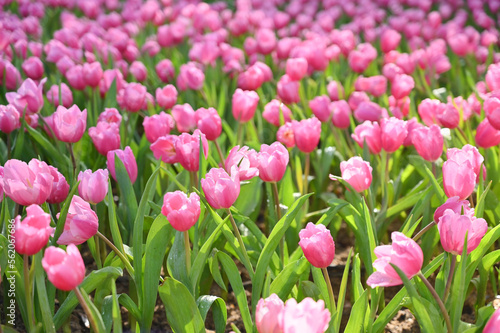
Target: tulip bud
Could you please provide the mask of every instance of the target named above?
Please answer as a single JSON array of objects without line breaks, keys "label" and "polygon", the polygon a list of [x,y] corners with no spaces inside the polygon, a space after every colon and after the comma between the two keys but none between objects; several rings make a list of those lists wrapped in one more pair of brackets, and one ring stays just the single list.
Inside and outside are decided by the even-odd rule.
[{"label": "tulip bud", "polygon": [[198,129],[205,134],[208,140],[213,141],[217,139],[221,135],[222,131],[222,122],[220,116],[214,108],[199,108],[195,113],[195,117],[197,124]]},{"label": "tulip bud", "polygon": [[177,128],[179,132],[190,132],[196,128],[196,119],[195,112],[191,106],[192,105],[186,104],[188,103],[180,105],[175,105],[171,111],[175,121]]},{"label": "tulip bud", "polygon": [[299,240],[299,245],[302,249],[306,258],[314,267],[325,268],[329,266],[333,260],[335,255],[335,245],[333,239],[329,230],[322,224],[316,225],[313,223],[309,222],[306,227],[299,232],[300,242]]},{"label": "tulip bud", "polygon": [[125,89],[123,93],[123,101],[124,107],[127,111],[132,112],[137,112],[143,108],[146,99],[146,95],[147,91],[146,87],[138,83],[129,83]]},{"label": "tulip bud", "polygon": [[49,214],[45,213],[41,207],[37,205],[31,205],[26,208],[27,216],[24,220],[21,221],[21,216],[17,216],[15,219],[15,227],[12,236],[15,241],[15,249],[19,254],[26,255],[33,255],[37,253],[46,245],[54,229],[50,226],[51,218]]},{"label": "tulip bud", "polygon": [[415,84],[413,77],[405,74],[399,74],[401,75],[396,75],[393,81],[392,80],[391,92],[393,96],[397,99],[400,99],[409,95]]},{"label": "tulip bud", "polygon": [[186,170],[191,171],[199,171],[200,155],[200,138],[202,143],[204,155],[206,159],[208,155],[208,143],[206,137],[204,133],[197,129],[193,134],[184,133],[180,135],[175,143],[175,149],[178,161]]},{"label": "tulip bud", "polygon": [[138,82],[142,82],[146,80],[147,76],[147,69],[145,65],[142,62],[138,61],[134,61],[131,65],[129,69],[131,74]]},{"label": "tulip bud", "polygon": [[315,117],[311,117],[313,118],[306,119],[299,122],[294,120],[292,123],[295,141],[298,148],[303,152],[307,153],[311,153],[318,145],[321,133],[321,122]]},{"label": "tulip bud", "polygon": [[107,154],[107,167],[113,179],[117,180],[115,170],[115,154],[123,163],[132,183],[136,182],[137,174],[137,165],[135,157],[130,147],[128,145],[124,150],[118,149],[109,151]]},{"label": "tulip bud", "polygon": [[425,127],[423,126],[415,129],[411,132],[412,138],[412,142],[415,148],[421,157],[426,160],[432,162],[436,161],[441,155],[443,151],[444,140],[440,130],[439,126],[435,125],[430,126],[432,127]]},{"label": "tulip bud", "polygon": [[159,105],[163,108],[168,109],[172,108],[176,103],[178,94],[176,89],[175,86],[169,84],[162,88],[157,88],[156,91],[156,100],[158,104]]},{"label": "tulip bud", "polygon": [[462,214],[463,213],[467,215],[471,210],[470,205],[470,203],[466,200],[460,200],[458,196],[448,198],[446,202],[442,205],[437,208],[434,214],[434,220],[437,224],[438,223],[440,218],[444,213],[447,210],[451,210],[458,214]]},{"label": "tulip bud", "polygon": [[51,192],[48,198],[47,197],[47,202],[52,204],[59,203],[63,202],[67,197],[69,193],[69,185],[64,176],[55,168],[49,165],[50,172],[53,177],[53,180]]},{"label": "tulip bud", "polygon": [[13,105],[20,114],[21,115],[26,113],[29,114],[34,114],[39,112],[44,104],[43,93],[43,86],[47,79],[43,78],[38,85],[31,79],[26,79],[19,88],[16,92],[9,92],[5,94],[5,96],[9,104]]},{"label": "tulip bud", "polygon": [[103,75],[103,71],[100,62],[96,61],[97,62],[89,63],[85,63],[83,66],[83,77],[86,85],[91,87],[94,88],[98,86]]},{"label": "tulip bud", "polygon": [[84,133],[86,128],[87,116],[87,110],[80,111],[80,110],[76,104],[68,109],[63,106],[58,106],[56,111],[53,117],[53,126],[54,133],[57,139],[64,142],[75,143],[79,141],[82,137]]},{"label": "tulip bud", "polygon": [[37,57],[31,57],[26,60],[22,63],[22,68],[27,77],[34,80],[40,80],[43,76],[44,70],[42,61]]},{"label": "tulip bud", "polygon": [[99,169],[93,173],[89,168],[83,172],[81,170],[78,176],[78,181],[80,181],[78,188],[79,195],[86,201],[94,205],[104,200],[108,192],[108,181],[109,175],[108,170]]},{"label": "tulip bud", "polygon": [[462,163],[458,163],[453,160],[449,160],[443,163],[443,185],[445,193],[448,198],[456,196],[463,200],[470,196],[474,190],[477,175],[474,172],[474,170],[470,162]]},{"label": "tulip bud", "polygon": [[163,136],[168,135],[173,128],[174,128],[175,124],[174,120],[172,116],[162,111],[160,114],[154,115],[150,117],[148,116],[144,117],[143,125],[145,133],[147,139],[150,143],[154,143],[159,137]]},{"label": "tulip bud", "polygon": [[299,85],[298,81],[294,81],[287,75],[282,76],[277,85],[277,92],[280,99],[286,104],[298,103],[300,101],[299,90]]},{"label": "tulip bud", "polygon": [[479,177],[481,170],[482,165],[483,175],[484,179],[486,179],[486,169],[483,164],[484,160],[483,156],[480,154],[477,148],[467,143],[462,149],[455,148],[451,148],[447,150],[447,159],[456,161],[458,164],[469,163],[473,167],[474,172],[477,176],[476,183],[480,182],[479,181]]},{"label": "tulip bud", "polygon": [[288,148],[292,148],[295,147],[295,141],[293,129],[293,124],[290,122],[283,124],[278,130],[277,133],[277,140]]},{"label": "tulip bud", "polygon": [[83,200],[81,197],[74,195],[71,201],[64,227],[64,230],[57,241],[58,244],[66,245],[71,244],[79,245],[86,241],[97,233],[99,224],[97,215],[91,208],[89,203]]},{"label": "tulip bud", "polygon": [[304,58],[291,58],[287,60],[286,65],[286,73],[292,81],[300,81],[307,73],[308,67],[308,63],[306,59]]},{"label": "tulip bud", "polygon": [[270,182],[276,182],[282,179],[285,173],[289,160],[289,155],[288,151],[280,142],[275,142],[270,145],[262,144],[261,149],[258,155],[259,163],[259,176],[263,181]]},{"label": "tulip bud", "polygon": [[238,198],[240,191],[240,184],[239,173],[234,165],[230,176],[223,168],[212,168],[201,181],[202,188],[208,202],[214,209],[230,208]]},{"label": "tulip bud", "polygon": [[6,133],[10,133],[16,129],[20,128],[21,124],[20,123],[20,114],[13,106],[9,104],[10,105],[0,105],[0,131]]},{"label": "tulip bud", "polygon": [[403,143],[407,135],[406,121],[401,120],[394,117],[389,118],[383,118],[381,122],[381,141],[382,147],[386,152],[390,153],[394,152],[399,149]]},{"label": "tulip bud", "polygon": [[[52,246],[46,249],[42,261],[42,265],[47,274],[49,281],[57,288],[65,291],[69,291],[81,284],[85,277],[85,266],[78,248],[73,244],[69,244],[65,252],[63,249]],[[71,275],[67,273],[71,271]]]},{"label": "tulip bud", "polygon": [[156,65],[155,69],[158,76],[162,82],[167,83],[173,80],[175,76],[175,69],[172,63],[169,59],[163,59]]},{"label": "tulip bud", "polygon": [[314,115],[322,122],[327,122],[330,118],[331,113],[330,112],[330,101],[328,97],[329,96],[323,95],[322,96],[318,96],[313,99],[309,101],[309,106],[311,109]]},{"label": "tulip bud", "polygon": [[247,122],[252,119],[255,113],[259,99],[258,94],[254,91],[244,91],[238,88],[233,95],[232,100],[232,112],[235,119],[240,122]]},{"label": "tulip bud", "polygon": [[200,197],[195,193],[191,193],[189,197],[183,192],[179,191],[165,193],[164,200],[163,199],[162,214],[164,215],[175,230],[183,232],[188,230],[195,225],[199,218],[200,214]]},{"label": "tulip bud", "polygon": [[53,85],[49,90],[46,95],[48,101],[56,106],[56,107],[59,106],[59,102],[60,98],[64,107],[68,108],[73,105],[73,96],[71,90],[65,83],[61,83],[61,95],[59,92],[59,86],[57,85]]}]

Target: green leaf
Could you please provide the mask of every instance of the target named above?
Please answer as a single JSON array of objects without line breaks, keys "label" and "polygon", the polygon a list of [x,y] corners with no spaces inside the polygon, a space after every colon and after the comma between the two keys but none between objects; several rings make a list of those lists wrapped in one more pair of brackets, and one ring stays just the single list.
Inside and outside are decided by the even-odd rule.
[{"label": "green leaf", "polygon": [[93,302],[90,299],[88,295],[85,291],[86,290],[80,290],[84,300],[87,305],[88,309],[90,310],[91,314],[95,321],[97,332],[105,332],[106,330],[102,317],[100,313],[97,309]]},{"label": "green leaf", "polygon": [[138,321],[140,320],[141,316],[141,315],[138,308],[136,304],[131,298],[129,295],[125,294],[120,294],[118,297],[118,301],[122,306],[126,308],[129,313],[130,314]]},{"label": "green leaf", "polygon": [[299,279],[302,274],[306,271],[310,264],[305,257],[303,257],[296,261],[289,263],[281,272],[271,284],[270,289],[271,294],[275,293],[282,299],[287,299],[292,289]]},{"label": "green leaf", "polygon": [[52,316],[51,309],[48,298],[46,288],[45,281],[46,281],[44,272],[43,268],[41,264],[42,257],[42,253],[40,252],[34,256],[35,274],[35,283],[38,297],[39,307],[42,317],[43,327],[46,333],[56,332]]},{"label": "green leaf", "polygon": [[445,202],[446,200],[446,196],[443,189],[442,188],[439,184],[431,170],[426,166],[428,165],[424,165],[424,170],[430,180],[435,192],[439,198],[441,202]]},{"label": "green leaf", "polygon": [[345,332],[358,332],[360,333],[365,331],[364,323],[366,314],[369,313],[368,306],[368,290],[365,290],[356,301],[353,306],[350,315],[349,320],[345,329]]},{"label": "green leaf", "polygon": [[334,316],[335,316],[333,322],[335,332],[339,332],[345,302],[345,298],[347,290],[347,286],[349,274],[350,264],[352,253],[352,248],[349,252],[348,257],[346,261],[345,267],[339,291],[338,298],[337,307],[337,311]]},{"label": "green leaf", "polygon": [[208,312],[211,307],[212,311],[216,330],[216,333],[223,333],[225,330],[227,319],[227,311],[226,304],[222,298],[216,296],[207,295],[200,296],[196,302],[200,311],[203,320],[205,321]]},{"label": "green leaf", "polygon": [[[169,252],[167,260],[167,269],[170,276],[188,286],[192,285],[187,274],[186,266],[186,262],[184,242],[184,238],[183,233],[179,231],[175,231],[174,241],[172,246]],[[194,292],[192,288],[191,292]]]},{"label": "green leaf", "polygon": [[[126,216],[127,222],[127,230],[129,234],[134,227],[134,219],[137,215],[138,208],[137,201],[133,187],[129,176],[121,159],[115,154],[115,169],[117,182],[118,182],[121,195],[120,196],[120,201],[123,205],[127,212]],[[127,244],[130,244],[128,240],[126,240]]]},{"label": "green leaf", "polygon": [[30,126],[28,125],[24,127],[28,132],[32,139],[38,143],[38,147],[41,147],[50,157],[56,164],[59,170],[64,174],[68,174],[70,170],[68,166],[72,164],[67,154],[61,154],[61,152],[57,150],[56,146],[52,143],[39,132]]},{"label": "green leaf", "polygon": [[205,332],[204,323],[192,294],[189,291],[182,283],[174,279],[167,277],[158,289],[160,297],[165,307],[167,318],[167,320],[174,332],[179,333],[190,333]]},{"label": "green leaf", "polygon": [[113,244],[117,247],[120,252],[124,253],[124,248],[123,243],[118,224],[116,214],[116,207],[113,199],[113,195],[112,190],[111,183],[109,180],[107,198],[106,202],[108,207],[108,213],[109,225],[111,233],[113,240]]},{"label": "green leaf", "polygon": [[322,299],[321,295],[321,291],[319,289],[317,285],[310,281],[301,281],[301,283],[300,284],[305,297],[310,297],[317,301],[317,300]]}]

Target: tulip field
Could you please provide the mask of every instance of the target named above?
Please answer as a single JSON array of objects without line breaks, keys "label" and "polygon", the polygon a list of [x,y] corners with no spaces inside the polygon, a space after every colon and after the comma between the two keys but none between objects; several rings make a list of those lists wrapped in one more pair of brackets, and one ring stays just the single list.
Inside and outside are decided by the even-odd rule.
[{"label": "tulip field", "polygon": [[500,333],[500,0],[237,0],[233,1],[163,0],[0,0],[0,333],[29,332],[323,333],[354,332]]}]

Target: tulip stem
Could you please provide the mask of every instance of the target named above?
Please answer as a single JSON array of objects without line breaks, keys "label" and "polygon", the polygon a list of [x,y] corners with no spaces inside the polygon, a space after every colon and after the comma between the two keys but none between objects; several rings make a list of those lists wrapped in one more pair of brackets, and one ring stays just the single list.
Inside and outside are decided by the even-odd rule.
[{"label": "tulip stem", "polygon": [[95,250],[96,254],[95,256],[97,268],[100,269],[102,268],[102,263],[100,249],[100,240],[98,237],[94,236]]},{"label": "tulip stem", "polygon": [[10,134],[7,134],[7,147],[8,159],[11,159],[11,141]]},{"label": "tulip stem", "polygon": [[73,175],[76,180],[76,171],[77,167],[75,157],[74,155],[72,143],[68,143],[69,150],[73,167]]},{"label": "tulip stem", "polygon": [[[245,260],[250,267],[247,267],[247,269],[252,270],[250,258],[249,258],[238,228],[233,217],[231,212],[229,208],[226,209],[226,210],[230,218],[231,223],[236,235],[237,239]],[[253,276],[253,270],[248,273],[252,276]]]},{"label": "tulip stem", "polygon": [[442,301],[437,293],[430,283],[420,271],[418,275],[422,281],[426,286],[438,304],[445,320],[448,332],[449,333],[453,332],[452,331],[452,327],[450,319],[446,309]]},{"label": "tulip stem", "polygon": [[433,221],[431,222],[417,233],[412,239],[415,241],[417,241],[421,236],[435,225],[437,224],[435,223],[437,222]]},{"label": "tulip stem", "polygon": [[88,318],[92,328],[94,332],[99,332],[96,320],[92,314],[92,313],[80,290],[78,286],[73,289],[82,307]]},{"label": "tulip stem", "polygon": [[451,260],[450,269],[446,285],[444,295],[443,301],[446,302],[449,295],[450,290],[452,281],[453,279],[456,263],[456,259],[457,259],[456,255],[453,254]]},{"label": "tulip stem", "polygon": [[308,181],[310,170],[310,153],[306,153],[305,169],[304,174],[304,178],[303,195],[307,194],[308,188]]},{"label": "tulip stem", "polygon": [[327,285],[330,301],[330,309],[332,316],[335,311],[335,299],[333,290],[331,282],[327,268],[323,267],[324,268],[321,268]]},{"label": "tulip stem", "polygon": [[26,305],[28,313],[29,326],[30,328],[35,326],[35,322],[33,310],[31,287],[31,281],[29,271],[29,257],[27,254],[23,254],[23,266],[24,282],[26,302]]},{"label": "tulip stem", "polygon": [[190,275],[191,265],[191,254],[190,243],[189,234],[188,230],[183,232],[184,236],[184,241],[185,253],[186,267],[186,271],[188,276]]},{"label": "tulip stem", "polygon": [[[190,172],[190,177],[191,187],[198,189],[198,180],[197,173],[193,171]],[[192,192],[190,188],[189,192]]]},{"label": "tulip stem", "polygon": [[218,153],[221,160],[221,162],[223,169],[227,169],[225,167],[225,160],[221,150],[221,148],[217,140],[214,140],[215,145]]},{"label": "tulip stem", "polygon": [[242,145],[243,135],[243,123],[240,121],[238,121],[237,134],[237,145]]},{"label": "tulip stem", "polygon": [[[273,196],[275,204],[276,210],[277,220],[278,222],[281,218],[281,211],[277,183],[272,181],[271,185],[273,190]],[[281,263],[283,264],[283,268],[285,266],[284,249],[285,244],[283,236],[280,240],[280,246],[279,244],[280,250],[280,255]]]},{"label": "tulip stem", "polygon": [[119,251],[116,247],[108,238],[98,231],[97,231],[96,235],[102,239],[117,255],[122,261],[129,272],[130,276],[134,276],[135,273],[133,268],[128,260],[121,251]]}]

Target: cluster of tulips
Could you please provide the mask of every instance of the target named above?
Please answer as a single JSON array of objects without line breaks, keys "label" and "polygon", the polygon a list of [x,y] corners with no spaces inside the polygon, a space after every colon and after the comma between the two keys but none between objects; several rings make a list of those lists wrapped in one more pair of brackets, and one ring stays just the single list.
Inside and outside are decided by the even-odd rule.
[{"label": "cluster of tulips", "polygon": [[[157,0],[5,0],[0,2],[0,275],[4,308],[0,312],[0,332],[69,331],[71,314],[80,303],[93,332],[167,330],[152,325],[159,308],[174,332],[228,331],[270,333],[315,332],[382,332],[402,307],[411,310],[423,332],[500,332],[500,311],[491,303],[498,293],[500,252],[500,51],[500,0],[318,0],[213,2]],[[337,291],[330,277],[339,235],[343,248],[351,246]],[[240,321],[228,323],[228,300],[236,303]],[[466,302],[474,303],[470,321],[461,320]],[[386,299],[384,288],[396,286],[394,297]],[[15,314],[8,314],[6,304],[16,304]]]}]

